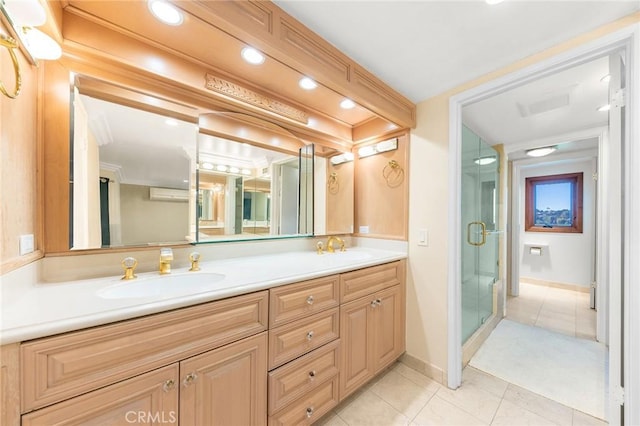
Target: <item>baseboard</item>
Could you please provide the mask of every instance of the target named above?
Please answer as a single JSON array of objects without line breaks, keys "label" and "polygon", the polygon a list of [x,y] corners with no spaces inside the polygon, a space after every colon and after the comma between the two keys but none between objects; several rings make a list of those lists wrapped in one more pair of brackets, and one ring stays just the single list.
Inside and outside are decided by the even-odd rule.
[{"label": "baseboard", "polygon": [[423,361],[405,352],[400,358],[399,361],[411,368],[421,373],[435,381],[447,387],[446,379],[447,375],[444,370],[432,364]]},{"label": "baseboard", "polygon": [[534,278],[526,277],[520,277],[520,281],[525,283],[556,288],[586,293],[590,293],[590,287],[573,284],[563,283],[543,280]]}]

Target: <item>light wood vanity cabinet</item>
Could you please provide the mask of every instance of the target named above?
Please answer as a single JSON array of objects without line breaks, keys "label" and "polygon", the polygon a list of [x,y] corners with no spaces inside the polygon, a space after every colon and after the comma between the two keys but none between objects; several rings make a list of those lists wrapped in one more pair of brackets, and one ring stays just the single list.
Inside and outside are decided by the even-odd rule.
[{"label": "light wood vanity cabinet", "polygon": [[[340,275],[343,300],[352,300],[341,305],[340,312],[342,351],[340,375],[340,399],[342,400],[352,393],[399,357],[405,351],[405,309],[404,260]],[[354,300],[355,295],[361,296]],[[371,289],[367,294],[366,288]]]},{"label": "light wood vanity cabinet", "polygon": [[231,424],[266,425],[266,390],[268,307],[268,291],[263,291],[118,323],[36,340],[21,345],[23,425],[74,424],[116,425],[133,423],[194,425],[199,424]]},{"label": "light wood vanity cabinet", "polygon": [[[399,357],[405,348],[405,317],[404,260],[403,260],[181,309],[22,343],[19,347],[22,425],[77,424],[111,425],[132,423],[196,425],[276,425],[311,424],[328,412],[342,400]],[[18,344],[11,346],[17,362]]]},{"label": "light wood vanity cabinet", "polygon": [[270,289],[269,371],[269,425],[289,425],[310,424],[329,411],[339,402],[338,385],[339,357],[340,342],[339,337],[339,275],[334,275],[301,283]]}]

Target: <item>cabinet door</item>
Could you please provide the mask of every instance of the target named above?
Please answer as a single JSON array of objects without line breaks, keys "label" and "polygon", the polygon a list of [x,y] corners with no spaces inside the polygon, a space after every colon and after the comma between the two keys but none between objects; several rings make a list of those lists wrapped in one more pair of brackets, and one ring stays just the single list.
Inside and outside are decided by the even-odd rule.
[{"label": "cabinet door", "polygon": [[93,425],[98,426],[135,424],[158,425],[176,425],[178,421],[178,364],[176,363],[104,388],[30,413],[22,417],[22,425],[27,426],[44,425]]},{"label": "cabinet door", "polygon": [[186,360],[180,363],[181,384],[180,403],[180,425],[241,425],[246,426],[267,424],[267,333],[257,335]]},{"label": "cabinet door", "polygon": [[340,399],[342,400],[370,378],[374,372],[369,348],[372,334],[371,329],[372,323],[369,318],[372,309],[370,305],[373,297],[367,297],[342,305],[340,312],[340,334],[342,346],[340,377]]},{"label": "cabinet door", "polygon": [[397,359],[405,351],[405,323],[404,318],[405,304],[402,290],[402,286],[395,286],[375,294],[372,309],[372,313],[371,318],[373,322],[372,348],[373,356],[374,372],[376,373]]}]

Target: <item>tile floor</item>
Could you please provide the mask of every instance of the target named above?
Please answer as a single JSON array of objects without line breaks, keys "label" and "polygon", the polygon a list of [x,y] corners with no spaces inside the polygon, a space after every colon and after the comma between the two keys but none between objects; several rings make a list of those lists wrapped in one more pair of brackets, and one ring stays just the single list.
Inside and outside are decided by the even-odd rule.
[{"label": "tile floor", "polygon": [[535,394],[470,367],[465,368],[463,372],[463,385],[457,390],[453,391],[401,363],[396,363],[355,394],[342,403],[320,420],[318,424],[324,426],[367,426],[420,425],[455,426],[496,425],[515,426],[534,425],[601,426],[607,423]]},{"label": "tile floor", "polygon": [[520,297],[509,296],[507,300],[507,313],[506,318],[522,323],[536,326],[577,337],[594,340],[596,335],[596,311],[589,308],[589,293],[580,292],[520,282]]},{"label": "tile floor", "polygon": [[[367,426],[418,425],[457,426],[490,425],[522,426],[526,425],[601,426],[607,423],[470,367],[464,369],[462,386],[457,390],[453,391],[401,363],[396,363],[317,422],[323,426]],[[508,297],[507,318],[523,323],[541,327],[582,338],[595,339],[596,327],[595,311],[589,308],[589,294],[536,285],[523,282],[520,286],[520,298]]]}]

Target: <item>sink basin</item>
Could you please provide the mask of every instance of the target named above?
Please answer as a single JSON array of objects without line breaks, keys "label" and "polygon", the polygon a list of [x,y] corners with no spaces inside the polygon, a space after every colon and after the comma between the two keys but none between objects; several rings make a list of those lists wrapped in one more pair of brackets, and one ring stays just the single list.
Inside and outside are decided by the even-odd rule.
[{"label": "sink basin", "polygon": [[99,296],[106,299],[170,297],[195,294],[210,291],[216,288],[215,284],[225,278],[225,275],[216,273],[198,273],[190,273],[171,275],[154,276],[145,278],[140,278],[129,281],[121,281],[104,288],[98,291]]}]

